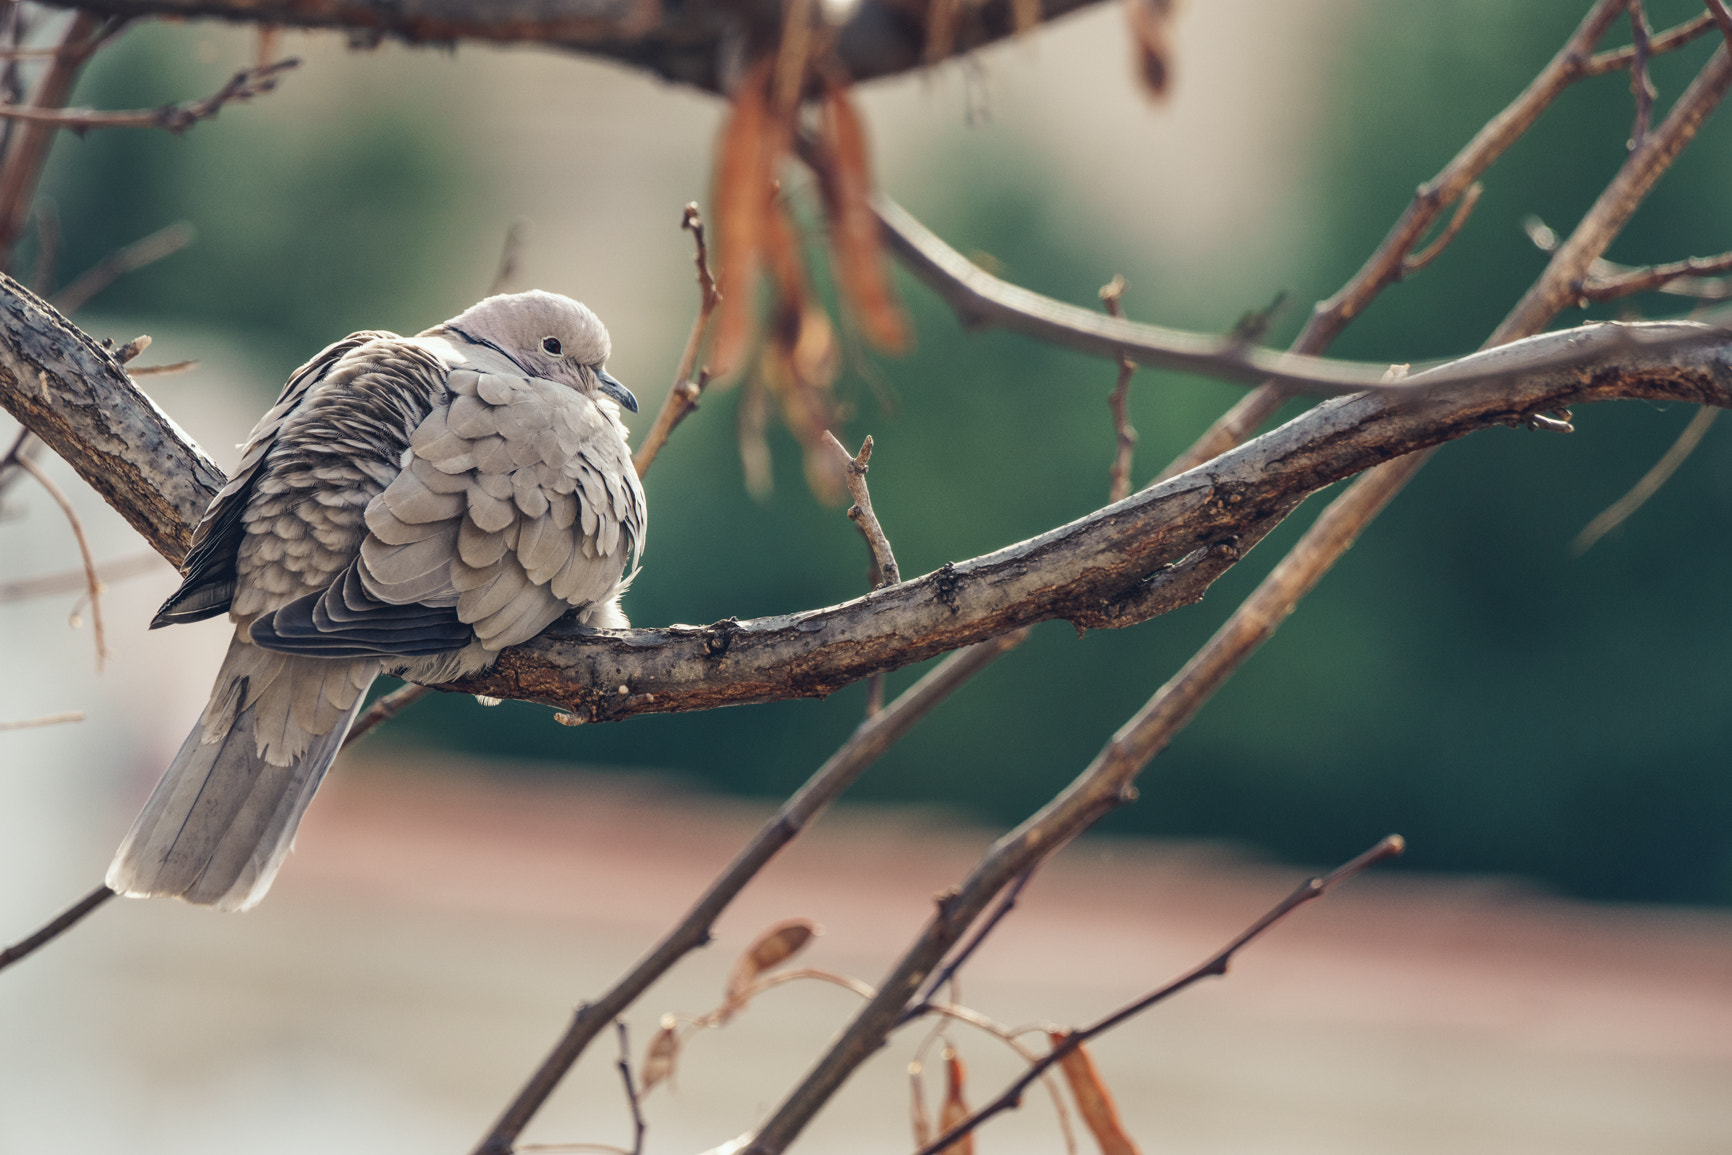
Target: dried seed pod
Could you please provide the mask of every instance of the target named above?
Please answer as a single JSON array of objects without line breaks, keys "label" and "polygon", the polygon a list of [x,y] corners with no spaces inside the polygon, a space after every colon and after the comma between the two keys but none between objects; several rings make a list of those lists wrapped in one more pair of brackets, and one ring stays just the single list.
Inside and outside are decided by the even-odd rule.
[{"label": "dried seed pod", "polygon": [[[944,1134],[967,1119],[971,1113],[965,1102],[964,1094],[966,1074],[966,1067],[953,1049],[947,1047],[943,1053],[946,1077],[946,1091],[939,1118],[939,1134]],[[940,1155],[973,1155],[973,1131],[968,1133],[941,1150]]]},{"label": "dried seed pod", "polygon": [[677,1061],[680,1043],[677,1027],[677,1021],[673,1015],[667,1014],[662,1017],[659,1029],[648,1044],[640,1069],[639,1077],[642,1093],[646,1093],[655,1086],[664,1081],[671,1083]]},{"label": "dried seed pod", "polygon": [[761,934],[738,959],[729,978],[724,998],[724,1019],[744,1005],[752,985],[762,974],[782,964],[806,946],[822,929],[807,919],[793,919],[776,924]]},{"label": "dried seed pod", "polygon": [[[1080,1113],[1104,1155],[1138,1155],[1138,1149],[1123,1129],[1113,1100],[1085,1048],[1080,1044],[1059,1059],[1058,1064],[1067,1081]],[[1060,1032],[1049,1032],[1049,1040],[1055,1048],[1065,1042],[1070,1035]]]}]

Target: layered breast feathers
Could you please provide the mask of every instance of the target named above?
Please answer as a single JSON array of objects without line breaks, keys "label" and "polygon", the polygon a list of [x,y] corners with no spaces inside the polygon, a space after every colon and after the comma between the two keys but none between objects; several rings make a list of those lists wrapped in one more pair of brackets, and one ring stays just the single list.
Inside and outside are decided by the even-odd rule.
[{"label": "layered breast feathers", "polygon": [[[403,424],[355,422],[314,388],[305,413],[286,424],[248,507],[236,616],[256,614],[251,640],[269,649],[331,657],[374,655],[424,656],[477,645],[487,653],[528,640],[573,607],[611,607],[644,544],[645,504],[614,409],[553,381],[440,365],[439,389],[426,411]],[[425,346],[399,339],[389,357],[364,345],[352,354],[374,365],[345,386],[345,396],[385,372],[420,381]],[[299,472],[272,468],[283,445]],[[376,396],[361,407],[377,416],[381,404]],[[595,614],[595,624],[614,624],[606,614]]]}]

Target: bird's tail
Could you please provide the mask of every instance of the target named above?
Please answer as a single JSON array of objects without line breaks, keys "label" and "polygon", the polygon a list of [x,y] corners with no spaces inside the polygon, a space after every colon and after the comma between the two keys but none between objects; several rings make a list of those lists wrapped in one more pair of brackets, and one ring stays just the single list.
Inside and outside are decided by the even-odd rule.
[{"label": "bird's tail", "polygon": [[264,896],[290,848],[302,815],[341,745],[378,670],[378,662],[308,658],[264,651],[239,638],[230,647],[206,711],[182,746],[121,845],[105,879],[112,890],[129,896],[172,896],[226,910],[247,910]]}]

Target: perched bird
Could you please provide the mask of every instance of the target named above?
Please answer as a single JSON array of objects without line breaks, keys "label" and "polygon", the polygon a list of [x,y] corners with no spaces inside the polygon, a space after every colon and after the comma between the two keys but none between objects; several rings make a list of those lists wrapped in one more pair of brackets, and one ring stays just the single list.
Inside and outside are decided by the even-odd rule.
[{"label": "perched bird", "polygon": [[121,845],[106,879],[113,891],[134,896],[166,895],[232,910],[248,909],[263,897],[286,855],[301,818],[376,677],[385,671],[423,682],[447,681],[491,666],[501,648],[527,641],[573,608],[584,625],[621,629],[628,624],[618,605],[645,543],[646,507],[617,410],[638,410],[634,396],[603,369],[611,339],[593,311],[563,295],[529,292],[495,296],[412,338],[365,330],[333,344],[295,372],[246,443],[241,464],[195,528],[182,585],[156,615],[151,628],[227,613],[237,626],[208,705]]}]

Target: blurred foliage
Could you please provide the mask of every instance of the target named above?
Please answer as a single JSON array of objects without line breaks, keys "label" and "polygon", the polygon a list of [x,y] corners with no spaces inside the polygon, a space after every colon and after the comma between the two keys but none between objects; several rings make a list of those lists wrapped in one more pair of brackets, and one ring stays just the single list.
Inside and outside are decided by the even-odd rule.
[{"label": "blurred foliage", "polygon": [[[1732,627],[1732,462],[1722,428],[1633,521],[1579,560],[1567,552],[1574,532],[1638,478],[1690,418],[1688,409],[1622,404],[1578,411],[1575,437],[1493,430],[1447,448],[1143,777],[1141,801],[1108,821],[1114,831],[1236,839],[1293,860],[1341,860],[1393,829],[1409,836],[1408,867],[1522,873],[1578,896],[1732,903],[1732,678],[1724,653]],[[401,110],[376,119],[342,118],[289,140],[248,135],[233,112],[181,139],[105,133],[61,151],[51,186],[68,235],[67,272],[177,217],[193,220],[200,244],[117,287],[105,303],[143,313],[155,307],[255,332],[284,370],[354,323],[415,328],[441,312],[439,249],[416,240],[461,227],[462,170],[444,155],[432,119]],[[929,293],[904,282],[919,348],[843,381],[856,412],[845,441],[873,432],[872,494],[907,575],[988,551],[1086,513],[1104,501],[1112,442],[1105,401],[1114,367],[1002,334],[965,335]],[[1328,295],[1361,264],[1420,184],[1527,82],[1586,9],[1582,0],[1362,4],[1302,203],[1317,206],[1308,266],[1274,274],[1301,304]],[[1317,498],[1196,606],[1131,630],[1086,635],[1052,622],[937,712],[868,774],[853,797],[938,803],[998,824],[1018,821],[1080,770],[1117,726],[1202,642],[1321,506]],[[626,605],[643,625],[784,612],[853,597],[865,589],[866,552],[840,509],[818,506],[801,483],[797,447],[775,434],[777,491],[760,503],[745,496],[731,425],[735,393],[712,392],[646,481],[655,515],[646,566]],[[1473,349],[1545,263],[1519,229],[1530,212],[1566,233],[1620,163],[1632,119],[1627,73],[1573,89],[1486,177],[1486,194],[1467,230],[1428,271],[1388,292],[1334,349],[1341,356],[1414,360]],[[391,731],[397,739],[573,764],[676,768],[720,789],[772,797],[799,783],[856,724],[865,694],[856,686],[828,700],[642,719],[573,731],[550,724],[547,710],[513,703],[488,711],[457,698],[421,705]],[[988,139],[960,146],[914,205],[959,248],[992,255],[1004,276],[1082,302],[1115,271],[1129,276],[1131,315],[1224,330],[1252,302],[1219,299],[1207,284],[1171,284],[1086,219],[1054,219],[1052,181],[1071,179]],[[1609,256],[1640,264],[1732,249],[1732,114],[1722,112],[1657,189]],[[1218,383],[1144,372],[1132,387],[1141,483],[1239,394]],[[119,106],[186,97],[185,78],[163,51],[114,52],[79,98]],[[1664,109],[1714,45],[1710,37],[1654,67]],[[1647,298],[1595,314],[1679,312],[1677,298]],[[1687,0],[1650,0],[1658,26],[1696,14]],[[1272,341],[1294,332],[1304,305],[1281,317]],[[893,693],[919,671],[892,675]]]}]

